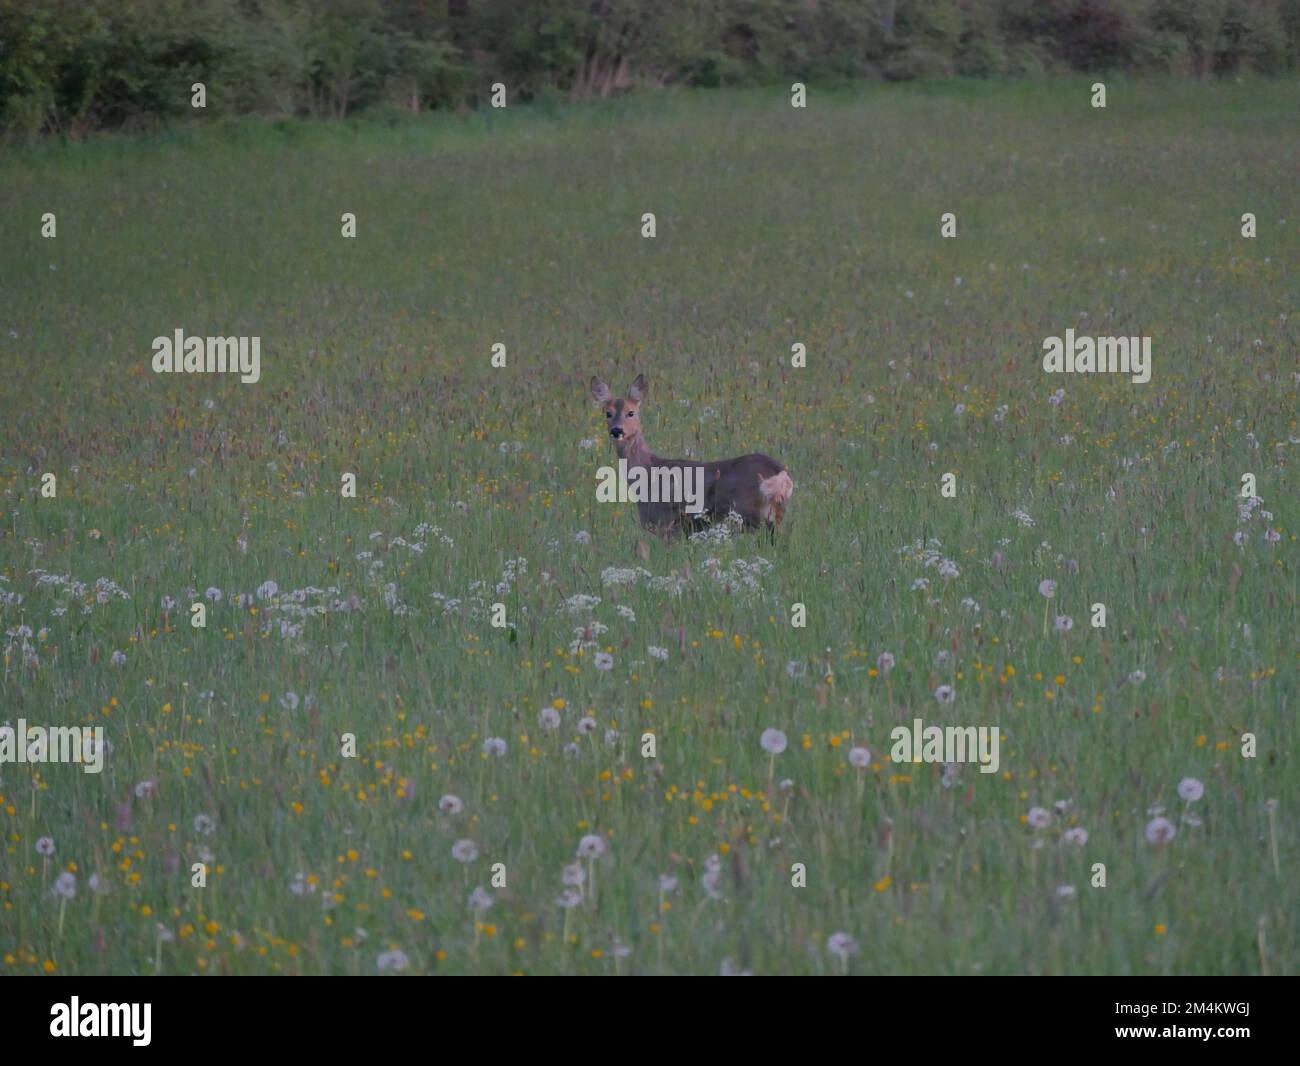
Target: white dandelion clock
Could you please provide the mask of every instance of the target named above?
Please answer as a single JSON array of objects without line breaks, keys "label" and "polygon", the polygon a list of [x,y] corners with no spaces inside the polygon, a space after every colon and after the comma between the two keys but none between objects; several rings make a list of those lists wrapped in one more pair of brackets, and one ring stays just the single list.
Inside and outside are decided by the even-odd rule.
[{"label": "white dandelion clock", "polygon": [[381,953],[377,958],[377,967],[379,972],[402,972],[407,970],[410,964],[407,956],[399,949],[394,949]]},{"label": "white dandelion clock", "polygon": [[589,834],[582,837],[577,848],[577,854],[578,858],[594,859],[603,856],[607,849],[605,841],[600,835]]},{"label": "white dandelion clock", "polygon": [[1154,845],[1161,846],[1172,840],[1176,834],[1174,824],[1162,816],[1152,819],[1147,825],[1145,831],[1146,840]]},{"label": "white dandelion clock", "polygon": [[828,938],[826,946],[829,953],[840,960],[842,972],[847,972],[848,961],[850,956],[858,952],[858,945],[852,936],[843,932],[835,932]]}]

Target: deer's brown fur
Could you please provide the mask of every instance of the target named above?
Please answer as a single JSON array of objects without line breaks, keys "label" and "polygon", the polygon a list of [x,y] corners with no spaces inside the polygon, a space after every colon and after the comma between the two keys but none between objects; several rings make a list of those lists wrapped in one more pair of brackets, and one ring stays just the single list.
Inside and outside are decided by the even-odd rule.
[{"label": "deer's brown fur", "polygon": [[683,503],[637,502],[638,514],[642,526],[664,534],[695,530],[725,519],[733,511],[739,514],[746,529],[766,528],[773,533],[782,521],[794,486],[785,465],[761,452],[712,462],[658,457],[647,447],[641,428],[640,408],[649,390],[644,376],[640,373],[622,398],[616,398],[603,380],[593,376],[590,387],[592,396],[603,409],[616,455],[627,462],[628,467],[703,469],[705,494],[703,515],[688,514]]}]

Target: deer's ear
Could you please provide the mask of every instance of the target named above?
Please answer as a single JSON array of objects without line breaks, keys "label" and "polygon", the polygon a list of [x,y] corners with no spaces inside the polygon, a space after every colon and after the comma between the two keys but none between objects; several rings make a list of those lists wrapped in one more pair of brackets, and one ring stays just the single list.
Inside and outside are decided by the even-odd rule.
[{"label": "deer's ear", "polygon": [[639,374],[629,387],[627,395],[633,402],[640,403],[648,393],[648,385],[643,374]]},{"label": "deer's ear", "polygon": [[591,394],[597,403],[606,404],[613,398],[611,391],[606,383],[597,377],[591,378],[590,388]]}]

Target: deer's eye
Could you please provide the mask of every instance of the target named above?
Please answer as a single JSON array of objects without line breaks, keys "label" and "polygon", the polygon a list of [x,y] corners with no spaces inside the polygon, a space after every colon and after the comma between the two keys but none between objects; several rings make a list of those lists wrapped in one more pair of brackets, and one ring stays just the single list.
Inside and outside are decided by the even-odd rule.
[{"label": "deer's eye", "polygon": [[630,411],[626,413],[625,417],[630,418],[635,417],[636,413],[635,411]]},{"label": "deer's eye", "polygon": [[606,410],[605,415],[607,419],[612,417],[612,412],[607,411]]}]

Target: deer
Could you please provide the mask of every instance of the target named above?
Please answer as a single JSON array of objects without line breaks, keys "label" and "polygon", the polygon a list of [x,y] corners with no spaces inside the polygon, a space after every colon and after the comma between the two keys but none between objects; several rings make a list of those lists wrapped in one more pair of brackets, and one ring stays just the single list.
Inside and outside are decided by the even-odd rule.
[{"label": "deer", "polygon": [[649,392],[645,374],[638,374],[623,398],[616,398],[607,384],[598,377],[591,378],[590,391],[596,403],[602,407],[615,453],[630,472],[643,469],[652,483],[685,485],[690,478],[703,485],[703,509],[693,513],[684,501],[637,501],[638,516],[642,527],[667,538],[677,534],[698,531],[713,523],[727,520],[732,511],[739,515],[744,529],[751,531],[765,528],[773,540],[795,486],[784,464],[760,452],[712,462],[657,457],[648,447],[641,428],[641,407]]}]

